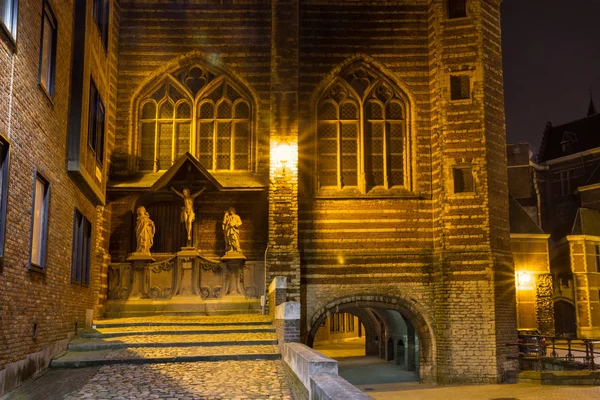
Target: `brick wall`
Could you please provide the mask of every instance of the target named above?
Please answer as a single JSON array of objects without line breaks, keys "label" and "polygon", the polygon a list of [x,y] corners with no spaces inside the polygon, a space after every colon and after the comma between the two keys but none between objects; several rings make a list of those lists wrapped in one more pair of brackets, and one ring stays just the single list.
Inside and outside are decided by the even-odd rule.
[{"label": "brick wall", "polygon": [[[499,380],[506,368],[504,343],[513,341],[515,323],[514,274],[509,246],[504,125],[498,1],[494,0],[469,0],[467,17],[448,21],[444,0],[365,1],[288,0],[210,1],[123,0],[113,3],[112,35],[107,64],[89,68],[108,99],[108,150],[113,177],[135,173],[138,154],[134,120],[136,96],[146,86],[189,60],[198,60],[244,84],[251,95],[256,118],[254,172],[271,178],[267,199],[252,200],[270,214],[244,219],[257,230],[242,231],[242,240],[256,240],[249,248],[258,260],[267,241],[268,282],[274,275],[288,276],[287,300],[303,301],[303,334],[321,310],[343,296],[382,297],[391,308],[393,298],[406,301],[410,321],[427,345],[428,367],[440,382],[487,382]],[[24,161],[23,173],[14,179],[23,188],[11,190],[9,202],[30,203],[33,160],[44,163],[61,190],[52,190],[51,226],[63,218],[61,228],[52,231],[49,247],[61,248],[52,266],[62,261],[67,278],[70,235],[73,203],[81,205],[89,219],[103,220],[93,239],[100,250],[94,251],[93,280],[99,298],[76,302],[87,289],[69,287],[53,302],[47,301],[29,314],[45,310],[47,302],[60,311],[75,307],[74,316],[97,302],[99,313],[106,294],[106,265],[109,259],[122,262],[131,248],[131,195],[111,193],[109,207],[97,211],[64,172],[67,87],[59,88],[53,109],[36,86],[40,9],[33,1],[21,1],[24,22],[30,14],[33,22],[23,26],[23,46],[16,55],[6,49],[2,67],[16,71],[12,108],[32,117],[9,123],[5,114],[0,115],[0,129],[13,139],[14,160]],[[406,187],[378,195],[320,196],[314,189],[314,106],[331,79],[356,63],[362,63],[397,85],[407,104]],[[27,253],[27,235],[30,207],[9,211],[9,222],[24,227],[14,230],[15,260]],[[29,285],[10,286],[52,297],[53,291],[46,293],[37,286],[52,284],[28,277],[21,267],[5,267],[0,279],[12,284],[29,278]],[[299,146],[299,161],[284,172],[270,160],[275,143]],[[475,192],[466,194],[454,194],[452,167],[471,164],[474,174]],[[216,252],[221,200],[206,200],[208,220],[206,247]],[[471,99],[450,102],[450,75],[467,75],[471,80]],[[60,2],[58,13],[61,31],[70,29],[70,5]],[[68,52],[60,56],[57,80],[68,86]],[[484,350],[472,355],[469,341],[475,334]],[[21,332],[32,323],[29,317],[9,332]],[[69,46],[70,38],[59,35],[59,49]],[[41,156],[55,154],[60,153],[54,161]],[[19,310],[5,314],[15,320]],[[30,137],[40,130],[37,120],[46,133]],[[0,111],[9,109],[3,99]],[[6,91],[4,75],[0,89]]]},{"label": "brick wall", "polygon": [[[48,1],[57,19],[56,69],[54,95],[51,100],[38,85],[38,77],[42,15],[42,1],[20,0],[19,5],[18,33],[15,47],[0,32],[0,133],[10,141],[10,156],[5,248],[3,263],[0,273],[0,395],[45,365],[49,353],[61,350],[56,345],[74,331],[76,322],[80,328],[84,326],[86,309],[94,309],[105,278],[100,275],[101,265],[107,261],[100,247],[107,243],[107,231],[99,228],[99,217],[103,212],[96,199],[76,177],[67,173],[67,157],[68,105],[70,92],[72,51],[73,3],[53,0]],[[50,182],[46,268],[45,273],[36,273],[26,269],[31,247],[30,242],[34,167]],[[75,207],[92,223],[91,275],[89,287],[71,284],[71,258],[73,217]],[[86,56],[90,64],[89,68],[99,73],[108,69],[107,61],[99,53],[100,39],[90,13],[86,33]],[[108,90],[102,78],[98,78],[107,108],[111,109]],[[36,338],[32,338],[33,323],[37,323],[38,331]],[[112,124],[108,126],[106,135],[110,140]],[[87,121],[86,104],[83,110]],[[87,98],[87,90],[82,95]]]}]

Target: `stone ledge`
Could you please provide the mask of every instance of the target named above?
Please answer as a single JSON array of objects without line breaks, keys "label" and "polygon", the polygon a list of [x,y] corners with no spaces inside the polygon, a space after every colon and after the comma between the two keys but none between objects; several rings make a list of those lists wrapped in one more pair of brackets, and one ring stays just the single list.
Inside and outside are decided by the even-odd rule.
[{"label": "stone ledge", "polygon": [[300,316],[301,304],[298,302],[286,302],[281,304],[276,307],[275,318],[277,320],[300,320]]},{"label": "stone ledge", "polygon": [[303,384],[310,392],[310,376],[327,373],[337,375],[338,373],[338,365],[336,361],[300,343],[286,343],[284,346],[283,359]]},{"label": "stone ledge", "polygon": [[283,351],[283,360],[294,375],[292,378],[296,379],[302,383],[307,390],[309,399],[371,399],[366,395],[338,375],[338,362],[300,343],[285,343]]},{"label": "stone ledge", "polygon": [[310,387],[311,399],[320,400],[336,400],[340,399],[351,400],[363,400],[372,399],[372,397],[368,396],[360,390],[338,375],[326,374],[319,375],[310,376]]},{"label": "stone ledge", "polygon": [[600,386],[600,371],[550,371],[546,372],[532,371],[524,371],[518,374],[518,383],[535,383],[543,385],[579,385]]},{"label": "stone ledge", "polygon": [[274,278],[269,286],[268,291],[269,294],[273,292],[277,289],[286,289],[287,287],[287,277],[281,276],[276,276]]}]

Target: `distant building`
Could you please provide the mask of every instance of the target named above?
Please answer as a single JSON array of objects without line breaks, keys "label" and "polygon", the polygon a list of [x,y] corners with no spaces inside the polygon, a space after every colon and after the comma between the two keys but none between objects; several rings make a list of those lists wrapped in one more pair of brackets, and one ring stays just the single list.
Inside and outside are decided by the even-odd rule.
[{"label": "distant building", "polygon": [[[600,116],[591,98],[586,117],[558,126],[547,123],[536,162],[523,159],[528,151],[528,144],[511,145],[507,146],[508,162],[509,188],[512,198],[551,239],[551,249],[549,253],[550,269],[553,280],[553,304],[556,335],[576,335],[581,338],[600,338]],[[519,279],[519,270],[531,272],[536,276],[540,263],[525,259],[520,266],[515,255],[515,266],[517,270],[517,288]],[[518,230],[517,220],[522,223],[523,218],[517,218],[518,211],[511,201],[511,232]],[[529,327],[528,323],[519,319],[519,327]],[[536,302],[543,293],[536,287]],[[523,291],[518,289],[517,300],[518,304]]]}]

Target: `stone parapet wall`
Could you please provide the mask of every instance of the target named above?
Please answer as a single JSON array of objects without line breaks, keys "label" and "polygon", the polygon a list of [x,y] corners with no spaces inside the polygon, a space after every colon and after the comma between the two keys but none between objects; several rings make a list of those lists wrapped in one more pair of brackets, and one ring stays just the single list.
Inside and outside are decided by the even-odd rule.
[{"label": "stone parapet wall", "polygon": [[292,343],[284,345],[283,354],[283,360],[286,367],[286,371],[291,375],[292,387],[293,393],[300,399],[322,400],[339,399],[348,399],[365,400],[371,398],[342,378],[338,374],[338,362],[300,343]]}]

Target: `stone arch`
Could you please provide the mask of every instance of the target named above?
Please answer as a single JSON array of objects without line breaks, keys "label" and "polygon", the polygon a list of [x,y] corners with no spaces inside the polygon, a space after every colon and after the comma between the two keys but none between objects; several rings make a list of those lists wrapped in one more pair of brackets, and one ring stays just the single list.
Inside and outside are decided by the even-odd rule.
[{"label": "stone arch", "polygon": [[[310,153],[317,154],[318,143],[317,136],[318,127],[317,118],[319,107],[326,93],[339,83],[345,72],[356,70],[363,68],[375,75],[374,84],[366,86],[362,94],[359,87],[352,86],[348,91],[350,98],[359,97],[359,107],[365,107],[362,101],[369,93],[373,92],[374,87],[380,85],[390,86],[403,104],[403,115],[405,127],[403,142],[403,186],[407,189],[413,191],[416,187],[417,176],[416,169],[413,165],[416,158],[416,101],[409,87],[392,71],[380,62],[365,54],[356,54],[338,65],[322,78],[313,91],[309,99],[309,106],[311,118]],[[318,176],[318,157],[310,164],[311,176]],[[319,189],[315,178],[311,184],[315,190]],[[360,125],[364,125],[364,118],[361,111]],[[361,165],[367,170],[363,160]],[[361,149],[365,147],[363,142]],[[363,127],[358,128],[362,131]]]},{"label": "stone arch", "polygon": [[419,358],[419,377],[422,381],[434,383],[437,375],[435,330],[433,322],[423,307],[416,300],[381,294],[363,294],[346,296],[335,299],[315,310],[307,316],[308,326],[308,331],[305,344],[312,347],[316,331],[327,316],[337,312],[341,312],[351,309],[385,309],[398,311],[413,328],[418,336],[420,345]]},{"label": "stone arch", "polygon": [[130,98],[128,114],[129,121],[128,128],[128,168],[132,171],[135,167],[136,158],[138,154],[139,138],[138,125],[140,104],[144,101],[144,95],[159,87],[167,80],[175,85],[178,90],[184,91],[185,95],[190,97],[193,107],[197,106],[197,99],[194,93],[177,79],[174,78],[173,74],[186,68],[192,68],[197,65],[213,72],[215,76],[225,80],[233,87],[247,97],[251,110],[251,147],[249,154],[253,161],[251,170],[255,170],[258,151],[258,140],[257,135],[260,100],[256,91],[248,81],[236,71],[215,57],[206,54],[200,51],[195,50],[179,56],[153,71],[137,85]]}]

